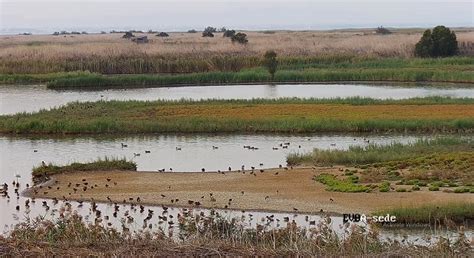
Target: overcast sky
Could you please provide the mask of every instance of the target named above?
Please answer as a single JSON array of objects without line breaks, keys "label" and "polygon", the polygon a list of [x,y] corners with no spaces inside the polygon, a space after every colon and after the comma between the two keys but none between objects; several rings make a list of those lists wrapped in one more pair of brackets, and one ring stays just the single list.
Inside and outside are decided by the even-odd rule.
[{"label": "overcast sky", "polygon": [[442,24],[449,26],[473,26],[474,1],[466,0],[443,1],[425,0],[344,0],[337,1],[323,0],[302,1],[236,0],[205,1],[199,0],[150,1],[144,0],[84,0],[80,1],[74,0],[0,0],[0,32],[5,33],[16,33],[25,31],[49,33],[56,30],[82,30],[95,31],[115,29],[174,30],[201,29],[208,25],[240,29],[318,29],[372,27],[382,25],[388,27],[426,27]]}]

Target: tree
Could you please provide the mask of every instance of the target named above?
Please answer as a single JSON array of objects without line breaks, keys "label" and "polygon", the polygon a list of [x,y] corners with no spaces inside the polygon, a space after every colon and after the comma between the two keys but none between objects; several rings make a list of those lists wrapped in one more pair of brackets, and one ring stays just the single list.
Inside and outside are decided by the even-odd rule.
[{"label": "tree", "polygon": [[264,55],[264,59],[263,63],[264,65],[267,69],[271,76],[271,80],[275,79],[274,78],[275,73],[277,69],[278,63],[277,58],[276,60],[277,55],[275,51],[271,50],[268,50]]},{"label": "tree", "polygon": [[458,52],[458,45],[455,33],[450,31],[450,29],[444,26],[436,26],[431,32],[429,29],[424,32],[422,37],[419,42],[415,46],[415,55],[421,57],[444,57],[456,55]]},{"label": "tree", "polygon": [[433,41],[431,35],[431,30],[427,29],[423,34],[422,38],[420,40],[415,46],[415,55],[419,57],[423,57],[424,58],[429,57],[432,55]]},{"label": "tree", "polygon": [[248,43],[247,35],[244,33],[239,33],[241,32],[234,34],[231,38],[232,43],[236,42],[241,44],[245,44]]}]

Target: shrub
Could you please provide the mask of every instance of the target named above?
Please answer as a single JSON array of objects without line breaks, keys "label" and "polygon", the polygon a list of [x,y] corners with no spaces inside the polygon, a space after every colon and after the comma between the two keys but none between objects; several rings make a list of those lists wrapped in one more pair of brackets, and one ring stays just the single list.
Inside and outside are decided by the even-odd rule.
[{"label": "shrub", "polygon": [[382,26],[378,27],[376,30],[376,34],[378,34],[385,35],[393,33],[391,31],[387,29]]},{"label": "shrub", "polygon": [[275,51],[271,50],[268,50],[264,55],[264,61],[263,63],[264,65],[267,69],[271,76],[272,81],[274,78],[274,76],[278,66],[278,62],[276,59],[277,55]]},{"label": "shrub", "polygon": [[245,44],[248,43],[247,34],[243,33],[239,33],[241,32],[234,34],[231,38],[232,43],[236,42],[241,44]]},{"label": "shrub", "polygon": [[439,191],[439,187],[437,186],[430,186],[429,189],[429,191]]},{"label": "shrub", "polygon": [[227,37],[232,38],[236,33],[236,31],[234,30],[226,30],[225,32],[224,30],[223,37]]},{"label": "shrub", "polygon": [[379,191],[382,192],[389,192],[390,190],[390,182],[384,181],[386,182],[382,182],[379,187]]},{"label": "shrub", "polygon": [[400,188],[395,190],[397,191],[395,192],[404,192],[408,191],[404,188]]},{"label": "shrub", "polygon": [[421,57],[444,57],[456,55],[458,51],[458,45],[455,33],[450,31],[450,29],[444,26],[436,26],[431,32],[429,29],[424,32],[422,37],[415,47],[415,55]]},{"label": "shrub", "polygon": [[412,190],[415,191],[419,191],[420,189],[420,187],[415,185],[415,186],[412,187]]},{"label": "shrub", "polygon": [[194,29],[190,29],[192,30],[189,30],[186,32],[191,33],[196,33],[198,32]]},{"label": "shrub", "polygon": [[169,37],[169,34],[165,32],[161,32],[156,35],[158,37]]},{"label": "shrub", "polygon": [[202,35],[202,37],[214,37],[214,36],[213,32],[214,34],[217,30],[216,28],[212,27],[208,26],[210,27],[206,27],[203,32]]},{"label": "shrub", "polygon": [[134,37],[135,37],[132,32],[128,31],[130,32],[125,32],[125,34],[121,37],[123,38],[127,38],[128,39]]}]

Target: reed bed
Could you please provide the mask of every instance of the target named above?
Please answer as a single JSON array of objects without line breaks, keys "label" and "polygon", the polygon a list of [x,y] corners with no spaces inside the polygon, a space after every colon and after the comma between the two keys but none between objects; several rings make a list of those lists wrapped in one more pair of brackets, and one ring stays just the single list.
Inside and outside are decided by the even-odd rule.
[{"label": "reed bed", "polygon": [[452,99],[436,98],[404,100],[374,100],[355,98],[352,99],[318,100],[313,99],[305,100],[292,99],[276,100],[243,100],[165,101],[106,101],[74,103],[61,107],[29,114],[25,113],[0,117],[0,133],[34,133],[47,134],[92,133],[152,133],[245,132],[253,133],[266,132],[283,132],[294,133],[319,132],[472,132],[474,125],[474,106],[471,99]]},{"label": "reed bed", "polygon": [[[21,74],[66,72],[73,71],[87,71],[105,74],[168,73],[179,73],[225,71],[233,71],[260,66],[260,58],[270,47],[278,53],[282,67],[290,65],[297,59],[299,63],[314,64],[316,60],[356,60],[361,58],[378,59],[390,58],[409,59],[413,57],[414,46],[422,34],[422,30],[400,31],[386,36],[376,35],[371,31],[358,30],[360,31],[300,31],[279,31],[272,34],[257,32],[248,32],[249,43],[244,46],[235,44],[217,34],[215,38],[202,38],[199,34],[171,33],[169,38],[162,39],[151,36],[151,43],[138,45],[126,39],[121,38],[122,34],[53,36],[49,35],[27,36],[0,36],[0,74],[17,73]],[[461,55],[474,57],[474,32],[470,30],[458,31]]]},{"label": "reed bed", "polygon": [[303,70],[281,70],[276,73],[274,78],[272,79],[269,73],[261,69],[236,72],[221,72],[199,73],[176,75],[133,75],[107,76],[96,74],[83,74],[79,76],[57,77],[47,83],[47,87],[52,89],[71,88],[119,88],[142,87],[177,86],[184,85],[209,85],[261,83],[301,83],[324,82],[347,81],[385,81],[408,82],[443,82],[474,83],[474,74],[470,71],[452,71],[440,69],[422,69],[414,68],[392,69],[342,69],[336,70],[311,68]]},{"label": "reed bed", "polygon": [[425,205],[414,207],[401,207],[377,212],[377,214],[384,215],[388,214],[396,216],[397,219],[396,224],[429,224],[433,225],[440,224],[450,224],[457,223],[455,224],[474,223],[474,203],[447,203],[449,204],[429,205]]},{"label": "reed bed", "polygon": [[291,165],[311,164],[322,165],[333,165],[337,164],[344,165],[362,165],[393,161],[401,161],[416,157],[425,156],[431,154],[468,151],[472,153],[472,149],[474,144],[473,140],[448,137],[444,137],[431,140],[421,139],[413,143],[408,144],[394,143],[387,145],[370,144],[368,147],[354,146],[350,146],[348,150],[325,150],[315,149],[313,152],[305,154],[290,154],[287,158],[287,163]]},{"label": "reed bed", "polygon": [[277,229],[268,229],[261,225],[253,229],[245,229],[237,219],[226,219],[217,215],[200,216],[186,215],[180,216],[179,225],[179,232],[177,236],[159,230],[154,232],[146,230],[137,233],[123,232],[97,224],[86,224],[80,216],[71,213],[70,208],[60,210],[61,215],[60,219],[52,221],[39,218],[18,224],[7,237],[0,237],[0,255],[15,256],[25,255],[32,256],[66,255],[83,256],[148,256],[152,255],[169,256],[218,256],[247,256],[251,255],[266,256],[282,255],[287,256],[360,256],[413,255],[420,256],[441,255],[447,257],[455,256],[459,254],[468,255],[472,253],[468,240],[461,230],[458,239],[452,243],[446,239],[442,239],[428,246],[419,246],[410,242],[403,244],[398,241],[388,240],[383,240],[380,236],[377,229],[354,226],[350,228],[346,226],[342,237],[331,228],[329,219],[324,220],[314,228],[309,230],[303,229],[292,223],[288,223],[287,228]]}]

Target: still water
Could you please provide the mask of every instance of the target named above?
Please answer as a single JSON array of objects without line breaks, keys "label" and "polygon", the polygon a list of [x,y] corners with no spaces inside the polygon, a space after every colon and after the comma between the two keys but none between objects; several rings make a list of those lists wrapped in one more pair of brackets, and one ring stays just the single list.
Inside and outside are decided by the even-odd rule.
[{"label": "still water", "polygon": [[0,114],[12,114],[20,112],[32,112],[59,106],[75,101],[122,100],[155,100],[159,99],[176,100],[184,98],[197,100],[202,99],[239,99],[292,97],[305,98],[327,98],[368,97],[378,99],[399,99],[434,96],[465,97],[474,98],[474,88],[464,88],[453,85],[444,85],[447,87],[425,87],[421,86],[411,87],[372,85],[326,84],[316,84],[312,85],[245,85],[223,86],[205,86],[158,88],[113,89],[92,91],[84,90],[49,90],[43,85],[0,85]]},{"label": "still water", "polygon": [[[329,149],[346,149],[353,145],[363,146],[369,143],[387,144],[394,142],[408,143],[420,138],[429,138],[434,137],[429,135],[349,135],[344,135],[178,135],[154,135],[127,137],[95,137],[49,138],[0,137],[0,183],[11,183],[18,180],[23,190],[27,183],[31,184],[31,168],[38,165],[43,161],[58,164],[65,164],[76,161],[81,162],[91,161],[99,157],[123,157],[137,161],[139,171],[156,171],[163,168],[175,171],[199,171],[204,167],[208,172],[229,167],[254,166],[263,163],[265,168],[270,168],[285,164],[287,154],[308,152],[314,148]],[[27,198],[16,196],[10,187],[10,199],[0,197],[0,224],[3,232],[7,232],[12,225],[40,215],[46,218],[57,218],[62,202],[55,204],[50,200],[37,199],[27,210],[24,204]],[[147,210],[152,208],[156,216],[146,224],[156,229],[160,227],[169,231],[169,221],[176,221],[177,214],[185,212],[178,208],[170,208],[165,214],[162,207],[146,207],[143,213],[126,205],[119,205],[117,216],[113,216],[115,209],[113,205],[99,204],[98,209],[102,210],[102,216],[109,216],[109,220],[103,222],[110,223],[112,227],[122,228],[126,212],[135,220],[124,225],[133,230],[140,230],[143,226],[143,220],[147,215]],[[218,211],[222,216],[230,218],[243,218],[243,224],[248,227],[254,227],[257,223],[271,227],[286,226],[285,220],[294,221],[301,226],[312,227],[311,222],[319,222],[322,218],[317,215],[309,215],[281,213],[270,213],[275,216],[272,222],[268,220],[269,213],[261,212],[247,212],[223,210]],[[85,202],[82,208],[77,202],[71,202],[73,208],[85,217],[87,221],[94,221],[95,217],[91,210],[91,205]],[[336,216],[332,218],[333,228],[341,232],[342,218]],[[205,209],[194,209],[191,213],[211,213]],[[420,234],[433,232],[429,231],[409,235],[414,239],[420,239]],[[288,149],[280,149],[280,143],[291,142]],[[158,215],[168,216],[168,222],[158,220]],[[258,148],[253,151],[242,147],[248,145]],[[44,200],[49,208],[49,211],[41,204]],[[389,237],[397,237],[396,233],[387,233]],[[129,146],[122,149],[122,143]],[[21,211],[15,210],[18,204]],[[141,153],[136,157],[134,153]]]}]

